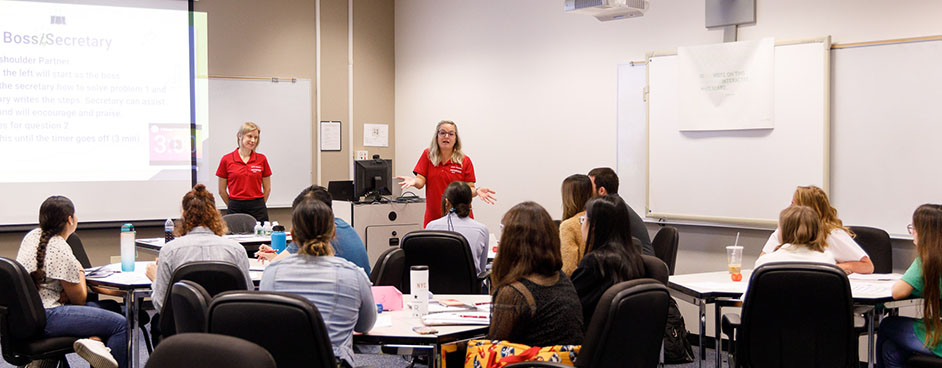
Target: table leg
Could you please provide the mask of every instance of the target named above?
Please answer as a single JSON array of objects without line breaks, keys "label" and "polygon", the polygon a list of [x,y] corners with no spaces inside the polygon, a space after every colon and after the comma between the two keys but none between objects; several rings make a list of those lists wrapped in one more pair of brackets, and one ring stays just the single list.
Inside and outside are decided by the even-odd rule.
[{"label": "table leg", "polygon": [[867,364],[868,368],[873,368],[874,364],[875,354],[874,355],[875,345],[874,337],[875,333],[875,326],[877,322],[877,308],[872,308],[867,312],[868,328],[868,349]]},{"label": "table leg", "polygon": [[700,298],[699,303],[699,343],[700,357],[698,367],[702,368],[703,361],[706,359],[705,343],[704,339],[706,330],[706,304],[704,300]]},{"label": "table leg", "polygon": [[138,314],[138,309],[137,296],[134,290],[128,290],[124,297],[125,304],[128,336],[127,356],[128,360],[128,367],[136,368],[139,367],[139,362],[137,338],[136,321]]},{"label": "table leg", "polygon": [[722,364],[722,340],[721,317],[721,313],[722,303],[717,302],[714,303],[715,309],[715,323],[714,327],[715,337],[715,364],[716,368],[721,368]]},{"label": "table leg", "polygon": [[439,344],[432,345],[431,354],[429,358],[429,364],[430,368],[438,368],[442,366],[441,359],[439,350]]}]

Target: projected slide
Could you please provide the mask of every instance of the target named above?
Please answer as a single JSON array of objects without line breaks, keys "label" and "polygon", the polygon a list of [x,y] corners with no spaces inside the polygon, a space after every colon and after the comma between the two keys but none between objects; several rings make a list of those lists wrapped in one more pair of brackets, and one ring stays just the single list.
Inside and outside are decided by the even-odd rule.
[{"label": "projected slide", "polygon": [[[6,158],[0,188],[6,193],[23,193],[22,205],[30,209],[25,217],[18,213],[8,213],[8,207],[0,209],[0,224],[35,222],[35,208],[49,194],[67,194],[77,202],[98,203],[103,195],[119,193],[149,193],[164,202],[171,198],[175,203],[190,186],[191,169],[190,160],[190,60],[189,21],[186,1],[111,1],[106,5],[0,0],[0,155]],[[134,218],[140,216],[86,206],[92,215],[82,219],[103,220]],[[160,218],[144,211],[135,213],[146,218]],[[94,182],[94,186],[81,185]]]},{"label": "projected slide", "polygon": [[[188,28],[186,14],[177,10],[131,8],[15,1],[0,1],[0,33],[2,37],[0,66],[0,156],[30,158],[7,163],[3,182],[89,181],[113,180],[148,180],[160,176],[189,178],[190,155],[189,130]],[[64,157],[68,158],[70,164],[61,168]],[[60,170],[50,171],[50,166],[60,166]]]}]

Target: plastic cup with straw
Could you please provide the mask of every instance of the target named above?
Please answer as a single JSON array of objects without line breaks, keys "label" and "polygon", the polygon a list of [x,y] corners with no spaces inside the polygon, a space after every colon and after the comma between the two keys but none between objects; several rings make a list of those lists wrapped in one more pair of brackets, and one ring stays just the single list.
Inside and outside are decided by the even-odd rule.
[{"label": "plastic cup with straw", "polygon": [[734,245],[726,247],[727,253],[728,268],[732,281],[741,281],[742,277],[741,273],[742,267],[742,259],[743,247],[738,245],[738,242],[740,235],[738,231]]}]

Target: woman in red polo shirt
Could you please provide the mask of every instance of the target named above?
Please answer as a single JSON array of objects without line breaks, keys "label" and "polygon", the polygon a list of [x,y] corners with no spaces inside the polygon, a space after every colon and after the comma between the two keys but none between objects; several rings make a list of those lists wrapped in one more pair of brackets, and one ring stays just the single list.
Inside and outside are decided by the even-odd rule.
[{"label": "woman in red polo shirt", "polygon": [[473,196],[478,196],[487,203],[491,204],[495,203],[494,191],[484,187],[475,188],[475,176],[472,161],[461,151],[461,143],[455,122],[444,120],[438,123],[429,148],[423,152],[413,171],[415,177],[398,176],[402,190],[412,187],[421,189],[427,185],[426,194],[426,209],[423,227],[431,221],[441,217],[441,200],[443,192],[450,183],[456,181],[464,181],[470,186]]},{"label": "woman in red polo shirt", "polygon": [[220,196],[228,208],[227,214],[244,213],[251,215],[258,221],[269,221],[266,203],[271,191],[270,177],[272,173],[266,157],[262,154],[255,151],[259,143],[260,137],[260,128],[252,122],[245,122],[237,133],[238,148],[232,152],[223,156],[216,173],[219,178],[218,188]]}]

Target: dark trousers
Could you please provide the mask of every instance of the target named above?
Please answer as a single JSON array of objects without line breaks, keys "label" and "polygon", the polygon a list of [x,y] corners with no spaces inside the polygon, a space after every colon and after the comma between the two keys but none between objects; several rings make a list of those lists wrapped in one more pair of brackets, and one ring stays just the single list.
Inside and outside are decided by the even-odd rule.
[{"label": "dark trousers", "polygon": [[269,220],[267,208],[263,197],[250,200],[243,200],[229,199],[227,214],[244,213],[253,216],[257,221],[264,222]]}]

